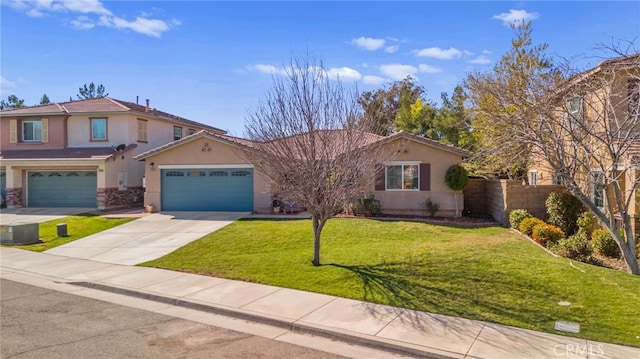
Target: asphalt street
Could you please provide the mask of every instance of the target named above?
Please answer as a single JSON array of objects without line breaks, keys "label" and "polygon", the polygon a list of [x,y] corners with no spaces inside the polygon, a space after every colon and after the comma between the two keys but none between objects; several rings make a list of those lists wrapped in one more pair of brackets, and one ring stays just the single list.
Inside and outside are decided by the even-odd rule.
[{"label": "asphalt street", "polygon": [[7,358],[188,358],[301,358],[335,359],[343,357],[316,350],[252,335],[101,301],[2,279],[0,283],[0,357]]}]

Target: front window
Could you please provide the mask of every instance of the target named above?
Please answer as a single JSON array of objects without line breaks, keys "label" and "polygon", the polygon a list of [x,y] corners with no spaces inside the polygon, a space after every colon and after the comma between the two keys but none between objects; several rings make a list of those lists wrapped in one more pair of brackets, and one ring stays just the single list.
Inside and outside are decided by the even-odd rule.
[{"label": "front window", "polygon": [[386,190],[419,190],[419,165],[415,164],[400,164],[398,165],[390,165],[386,166]]},{"label": "front window", "polygon": [[196,130],[194,129],[190,129],[192,128],[188,129],[188,135],[191,135],[196,133]]},{"label": "front window", "polygon": [[92,118],[91,121],[91,141],[107,141],[107,118]]},{"label": "front window", "polygon": [[28,120],[26,121],[22,121],[22,142],[42,142],[42,125],[40,120]]},{"label": "front window", "polygon": [[537,186],[537,172],[533,171],[529,172],[529,185],[535,186],[536,184]]},{"label": "front window", "polygon": [[605,175],[601,172],[595,172],[591,174],[592,184],[592,198],[594,203],[598,208],[603,209],[604,207],[605,195]]},{"label": "front window", "polygon": [[182,138],[183,134],[183,130],[182,127],[176,127],[178,126],[174,127],[174,140],[178,140]]}]

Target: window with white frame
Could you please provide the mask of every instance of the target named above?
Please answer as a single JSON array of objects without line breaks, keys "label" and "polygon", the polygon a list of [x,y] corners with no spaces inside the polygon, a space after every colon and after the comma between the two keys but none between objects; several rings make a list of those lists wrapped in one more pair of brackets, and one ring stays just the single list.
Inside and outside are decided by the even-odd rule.
[{"label": "window with white frame", "polygon": [[597,208],[603,209],[605,202],[605,193],[606,183],[604,173],[600,172],[591,172],[591,179],[592,199]]},{"label": "window with white frame", "polygon": [[420,184],[419,175],[419,164],[390,164],[386,166],[386,190],[419,190],[419,182]]},{"label": "window with white frame", "polygon": [[537,172],[535,171],[530,171],[529,174],[529,185],[535,186],[536,184],[537,186]]},{"label": "window with white frame", "polygon": [[42,124],[40,120],[23,120],[21,124],[22,128],[21,130],[22,138],[21,137],[22,142],[42,142]]},{"label": "window with white frame", "polygon": [[91,126],[91,141],[105,141],[108,139],[107,134],[107,118],[90,118]]},{"label": "window with white frame", "polygon": [[567,109],[568,113],[572,118],[576,120],[581,121],[583,120],[583,102],[581,97],[574,97],[567,101]]},{"label": "window with white frame", "polygon": [[178,140],[182,138],[183,136],[183,131],[182,127],[174,126],[174,140]]}]

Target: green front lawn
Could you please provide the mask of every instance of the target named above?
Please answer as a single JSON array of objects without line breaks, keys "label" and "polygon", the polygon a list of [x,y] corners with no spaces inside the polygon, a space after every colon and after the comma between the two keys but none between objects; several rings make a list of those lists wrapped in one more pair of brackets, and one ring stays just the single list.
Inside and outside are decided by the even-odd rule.
[{"label": "green front lawn", "polygon": [[[94,214],[81,214],[77,215],[73,215],[39,224],[39,233],[42,243],[30,245],[16,246],[10,246],[13,248],[18,248],[25,249],[37,252],[41,252],[76,240],[120,225],[129,222],[135,218],[108,219]],[[65,237],[57,237],[57,224],[66,222],[69,236]]]},{"label": "green front lawn", "polygon": [[[310,220],[241,220],[190,244],[164,257],[143,265],[185,271],[315,292],[437,313],[487,321],[553,333],[555,320],[576,321],[582,326],[579,337],[640,347],[640,278],[622,272],[552,257],[528,241],[504,228],[463,228],[402,221],[383,221],[363,219],[331,219],[323,231],[321,253],[322,267],[311,266],[313,235]],[[572,302],[568,307],[557,305],[561,301]]]}]

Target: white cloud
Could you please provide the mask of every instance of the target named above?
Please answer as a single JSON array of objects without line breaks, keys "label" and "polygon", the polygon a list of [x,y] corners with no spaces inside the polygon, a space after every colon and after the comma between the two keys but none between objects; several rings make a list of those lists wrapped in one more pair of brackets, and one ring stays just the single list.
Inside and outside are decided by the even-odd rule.
[{"label": "white cloud", "polygon": [[374,51],[384,47],[386,40],[367,37],[360,37],[351,41],[351,44],[363,49],[371,51]]},{"label": "white cloud", "polygon": [[141,17],[137,17],[135,21],[128,21],[122,18],[118,17],[109,17],[110,23],[114,27],[118,29],[129,29],[139,33],[158,38],[160,38],[162,34],[170,29],[169,25],[165,22],[161,20],[155,19],[149,19]]},{"label": "white cloud", "polygon": [[285,70],[282,68],[277,68],[276,66],[264,64],[257,64],[253,65],[247,65],[245,68],[250,71],[253,71],[268,74],[284,74]]},{"label": "white cloud", "polygon": [[367,75],[363,77],[363,81],[365,84],[374,85],[380,85],[388,81],[387,79],[377,76],[369,75]]},{"label": "white cloud", "polygon": [[491,54],[494,52],[489,50],[488,50],[484,50],[483,49],[482,54]]},{"label": "white cloud", "polygon": [[398,64],[386,64],[379,67],[380,72],[386,76],[394,80],[404,80],[407,76],[411,76],[417,79],[416,74],[418,72],[418,68],[414,66],[410,65]]},{"label": "white cloud", "polygon": [[342,67],[338,68],[332,68],[327,71],[327,74],[330,79],[335,79],[336,77],[342,80],[349,80],[356,81],[361,79],[362,75],[358,71],[348,67]]},{"label": "white cloud", "polygon": [[396,52],[399,48],[399,46],[395,45],[392,46],[388,46],[383,50],[388,53],[392,53]]},{"label": "white cloud", "polygon": [[6,77],[0,76],[0,87],[3,88],[12,88],[16,86],[16,83],[5,78]]},{"label": "white cloud", "polygon": [[487,57],[483,55],[469,61],[469,63],[473,64],[482,65],[486,65],[491,63],[492,61]]},{"label": "white cloud", "polygon": [[496,19],[502,21],[503,25],[510,26],[511,24],[519,22],[524,20],[526,22],[537,19],[540,16],[536,13],[530,13],[525,10],[518,10],[510,9],[508,13],[502,13],[498,15],[494,15],[491,19]]},{"label": "white cloud", "polygon": [[419,72],[424,73],[432,73],[430,74],[436,73],[440,73],[442,70],[438,67],[426,64],[419,64],[418,68]]},{"label": "white cloud", "polygon": [[462,55],[462,51],[452,47],[448,49],[444,49],[437,47],[430,47],[432,48],[427,48],[415,51],[415,55],[421,57],[427,57],[434,58],[442,60],[447,60],[460,58]]},{"label": "white cloud", "polygon": [[87,30],[91,29],[95,27],[95,23],[86,16],[80,16],[70,22],[70,23],[73,28],[83,30]]},{"label": "white cloud", "polygon": [[69,25],[75,29],[87,30],[99,26],[103,26],[121,30],[127,29],[138,33],[157,38],[161,37],[162,33],[169,31],[173,27],[179,26],[180,22],[173,18],[169,24],[163,20],[151,18],[148,14],[143,13],[132,21],[127,20],[122,17],[116,16],[109,10],[104,5],[100,0],[35,0],[31,1],[19,0],[11,0],[6,4],[15,10],[23,12],[28,16],[33,17],[40,17],[57,13],[63,13],[82,14],[69,22]]}]

